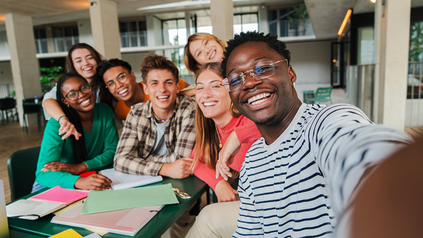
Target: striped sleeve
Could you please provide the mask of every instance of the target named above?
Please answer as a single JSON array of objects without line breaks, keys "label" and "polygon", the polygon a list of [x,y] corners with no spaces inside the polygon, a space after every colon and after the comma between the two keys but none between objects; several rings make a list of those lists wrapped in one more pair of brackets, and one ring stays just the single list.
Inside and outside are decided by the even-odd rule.
[{"label": "striped sleeve", "polygon": [[406,144],[411,142],[410,138],[404,134],[391,128],[379,125],[374,125],[361,110],[353,106],[344,104],[338,104],[326,108],[320,111],[314,118],[310,125],[309,138],[310,146],[316,157],[316,162],[324,175],[335,214],[339,217],[348,205],[358,184],[364,173],[368,168],[375,165]]}]

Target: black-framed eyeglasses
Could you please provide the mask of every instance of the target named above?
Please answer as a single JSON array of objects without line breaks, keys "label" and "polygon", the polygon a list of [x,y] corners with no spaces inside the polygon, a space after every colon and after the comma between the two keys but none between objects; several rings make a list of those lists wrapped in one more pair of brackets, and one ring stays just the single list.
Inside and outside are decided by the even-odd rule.
[{"label": "black-framed eyeglasses", "polygon": [[224,85],[227,91],[231,91],[238,90],[244,85],[247,75],[249,75],[255,79],[259,80],[273,76],[275,73],[275,65],[281,62],[285,62],[289,65],[288,59],[284,59],[274,62],[269,59],[262,59],[255,64],[253,69],[244,72],[232,73],[226,78],[224,80]]},{"label": "black-framed eyeglasses", "polygon": [[[125,73],[121,73],[123,74],[118,75],[116,78],[117,81],[122,84],[126,82],[127,80],[127,74]],[[110,88],[108,89],[113,90],[117,87],[116,86],[115,80],[109,80],[106,84],[106,88]]]},{"label": "black-framed eyeglasses", "polygon": [[80,87],[79,90],[73,90],[68,92],[65,97],[72,101],[76,101],[79,97],[80,96],[79,92],[81,92],[83,94],[87,94],[91,92],[91,86],[89,84],[85,84]]}]

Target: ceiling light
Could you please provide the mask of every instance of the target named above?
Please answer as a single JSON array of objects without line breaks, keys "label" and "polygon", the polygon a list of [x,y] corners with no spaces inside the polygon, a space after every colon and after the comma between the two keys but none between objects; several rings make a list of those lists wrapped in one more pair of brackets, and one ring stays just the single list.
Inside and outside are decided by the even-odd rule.
[{"label": "ceiling light", "polygon": [[375,3],[376,3],[376,0],[370,0],[370,2]]},{"label": "ceiling light", "polygon": [[341,36],[348,21],[352,13],[352,9],[349,9],[346,14],[341,26],[338,32],[338,35]]}]

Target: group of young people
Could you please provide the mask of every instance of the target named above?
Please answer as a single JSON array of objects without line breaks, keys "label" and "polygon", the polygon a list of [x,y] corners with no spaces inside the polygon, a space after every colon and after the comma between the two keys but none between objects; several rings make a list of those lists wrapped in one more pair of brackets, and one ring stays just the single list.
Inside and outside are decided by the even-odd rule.
[{"label": "group of young people", "polygon": [[[302,104],[295,90],[296,74],[290,63],[290,54],[285,45],[274,36],[249,31],[235,36],[228,44],[207,33],[196,33],[188,38],[184,60],[186,67],[195,74],[195,90],[182,90],[190,85],[180,79],[177,67],[164,56],[154,55],[145,57],[141,63],[142,82],[138,83],[130,65],[121,59],[103,60],[102,56],[89,45],[81,43],[74,45],[69,51],[66,63],[66,74],[59,79],[54,89],[44,96],[43,107],[52,118],[47,124],[41,148],[33,191],[58,185],[67,188],[102,190],[110,187],[111,181],[101,174],[85,172],[99,170],[112,165],[118,172],[145,175],[160,175],[176,178],[184,178],[193,174],[207,183],[215,192],[218,202],[207,206],[202,210],[186,237],[223,237],[264,236],[275,237],[332,236],[337,222],[348,220],[344,214],[360,184],[374,167],[391,154],[412,141],[406,135],[386,127],[374,125],[359,108],[344,104],[328,106]],[[117,129],[121,126],[124,119],[122,134],[119,139]]]}]

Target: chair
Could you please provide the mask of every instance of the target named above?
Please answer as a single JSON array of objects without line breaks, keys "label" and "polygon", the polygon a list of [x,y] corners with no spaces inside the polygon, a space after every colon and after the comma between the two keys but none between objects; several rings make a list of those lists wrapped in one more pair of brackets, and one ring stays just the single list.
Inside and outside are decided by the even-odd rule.
[{"label": "chair", "polygon": [[3,125],[4,123],[4,116],[5,114],[6,118],[7,123],[9,120],[8,115],[10,110],[12,110],[12,113],[14,108],[15,112],[14,114],[15,116],[17,115],[16,104],[16,100],[13,98],[1,98],[0,101],[0,106],[1,120]]},{"label": "chair", "polygon": [[332,105],[331,96],[332,87],[319,87],[321,88],[317,88],[316,92],[314,93],[314,97],[309,98],[305,99],[308,101],[312,101],[314,103],[318,103],[327,102],[329,101]]},{"label": "chair", "polygon": [[7,167],[8,171],[10,188],[11,192],[11,200],[13,201],[21,197],[31,193],[32,187],[35,180],[35,175],[40,149],[40,147],[35,147],[27,149],[14,152],[9,158],[7,162]]},{"label": "chair", "polygon": [[[23,119],[24,125],[23,130],[27,133],[28,133],[28,129],[26,119],[26,114],[29,114],[36,113],[37,115],[38,131],[40,132],[41,127],[40,116],[44,122],[44,128],[46,124],[43,111],[42,105],[43,104],[39,103],[35,103],[33,98],[30,99],[23,99],[22,103],[23,107]],[[42,99],[40,99],[40,101],[41,103]]]}]

